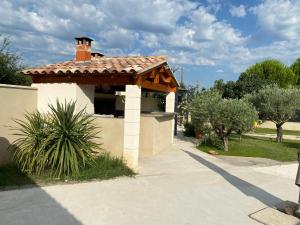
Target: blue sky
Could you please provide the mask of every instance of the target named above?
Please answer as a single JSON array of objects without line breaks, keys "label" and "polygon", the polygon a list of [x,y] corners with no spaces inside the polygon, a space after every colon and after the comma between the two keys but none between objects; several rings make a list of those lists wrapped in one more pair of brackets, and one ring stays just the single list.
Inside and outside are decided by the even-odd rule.
[{"label": "blue sky", "polygon": [[0,34],[11,37],[12,49],[21,53],[26,65],[31,66],[58,62],[72,59],[74,55],[74,37],[85,35],[94,39],[93,50],[102,52],[107,55],[167,55],[172,67],[184,67],[184,79],[187,84],[199,84],[206,87],[212,85],[215,79],[236,80],[241,72],[254,63],[265,59],[272,58],[279,59],[289,66],[300,54],[300,0],[204,0],[200,1],[190,0],[62,0],[41,1],[32,0],[0,0]]}]

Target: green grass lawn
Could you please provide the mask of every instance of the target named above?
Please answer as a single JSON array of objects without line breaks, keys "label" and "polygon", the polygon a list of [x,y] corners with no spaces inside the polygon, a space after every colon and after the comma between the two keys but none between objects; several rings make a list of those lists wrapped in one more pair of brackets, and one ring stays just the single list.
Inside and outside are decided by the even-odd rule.
[{"label": "green grass lawn", "polygon": [[[261,134],[276,134],[276,129],[264,128],[255,128],[254,131],[254,133]],[[300,131],[288,130],[284,130],[283,128],[283,135],[293,135],[300,136]]]},{"label": "green grass lawn", "polygon": [[0,186],[18,186],[31,184],[32,185],[39,185],[53,183],[64,182],[67,180],[68,182],[85,181],[96,179],[98,180],[102,180],[114,178],[120,176],[132,176],[136,174],[123,163],[121,159],[109,157],[108,155],[103,155],[97,157],[92,165],[88,166],[82,170],[78,176],[69,176],[58,178],[53,177],[47,172],[43,174],[38,176],[34,175],[27,175],[23,173],[19,170],[13,165],[9,165],[0,167]]},{"label": "green grass lawn", "polygon": [[268,158],[271,159],[284,162],[285,161],[293,161],[297,160],[297,150],[300,146],[300,142],[294,141],[286,141],[278,143],[273,140],[255,137],[243,136],[241,142],[237,136],[232,136],[229,141],[229,150],[230,151],[226,152],[222,150],[218,150],[213,147],[202,145],[197,147],[202,151],[207,152],[210,150],[214,150],[217,151],[219,155],[232,156],[256,157]]}]

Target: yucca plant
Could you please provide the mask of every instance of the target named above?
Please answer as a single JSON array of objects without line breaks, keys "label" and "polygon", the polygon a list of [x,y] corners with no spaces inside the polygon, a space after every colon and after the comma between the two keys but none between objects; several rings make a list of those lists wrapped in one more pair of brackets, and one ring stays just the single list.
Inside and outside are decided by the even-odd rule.
[{"label": "yucca plant", "polygon": [[41,162],[41,158],[44,158],[45,151],[47,144],[46,142],[49,131],[46,124],[46,117],[38,112],[25,114],[25,120],[14,120],[19,125],[19,129],[13,129],[19,131],[13,135],[19,136],[18,137],[11,146],[11,148],[14,152],[13,158],[15,162],[23,172],[30,173],[40,173],[45,168],[45,164]]},{"label": "yucca plant", "polygon": [[[26,121],[18,121],[18,124],[21,125],[20,132],[21,137],[14,142],[17,147],[14,156],[14,157],[21,170],[28,173],[35,173],[39,174],[45,170],[49,170],[51,174],[60,177],[63,175],[79,174],[80,167],[85,167],[86,164],[92,162],[93,154],[96,149],[100,147],[95,141],[97,139],[98,129],[93,123],[93,117],[85,113],[85,108],[77,113],[75,109],[75,102],[71,102],[62,104],[57,101],[55,106],[53,105],[49,105],[50,113],[44,117],[39,113],[27,114]],[[39,130],[37,125],[36,131],[29,127],[33,127],[32,123],[36,124],[38,118],[29,120],[32,114],[33,117],[41,117]],[[29,138],[27,135],[32,133]],[[32,161],[35,163],[30,163]]]},{"label": "yucca plant", "polygon": [[73,102],[62,104],[57,101],[56,107],[49,105],[51,111],[49,120],[47,121],[47,125],[50,129],[51,133],[49,135],[50,145],[45,156],[45,160],[53,172],[59,176],[62,174],[66,175],[73,174],[79,174],[80,165],[84,167],[86,163],[90,163],[95,150],[101,146],[94,141],[97,139],[98,129],[93,123],[94,119],[91,115],[86,114],[84,109],[78,112],[75,112],[75,102]]}]

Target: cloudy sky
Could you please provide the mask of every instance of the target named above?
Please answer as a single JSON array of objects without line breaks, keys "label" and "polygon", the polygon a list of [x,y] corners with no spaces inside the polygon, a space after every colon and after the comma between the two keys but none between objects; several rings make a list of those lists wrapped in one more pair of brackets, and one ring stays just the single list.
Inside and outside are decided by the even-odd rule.
[{"label": "cloudy sky", "polygon": [[235,80],[244,69],[255,62],[268,58],[280,59],[289,66],[300,54],[300,0],[205,0],[199,1],[189,0],[40,0],[0,0],[0,34],[10,37],[13,49],[22,54],[25,63],[29,66],[51,63],[72,59],[74,55],[74,37],[84,35],[94,39],[93,50],[98,50],[107,55],[167,55],[172,67],[183,66],[185,82],[189,84],[198,83],[203,86],[210,86],[215,79]]}]

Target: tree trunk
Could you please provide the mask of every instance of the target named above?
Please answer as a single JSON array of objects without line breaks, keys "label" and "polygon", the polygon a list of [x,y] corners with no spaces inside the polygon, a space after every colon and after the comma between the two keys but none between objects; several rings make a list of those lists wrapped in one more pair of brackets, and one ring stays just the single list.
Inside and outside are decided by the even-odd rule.
[{"label": "tree trunk", "polygon": [[276,140],[277,142],[281,142],[282,140],[283,133],[282,132],[282,126],[283,125],[280,124],[276,125],[277,131],[277,135]]},{"label": "tree trunk", "polygon": [[227,151],[228,151],[228,137],[224,136],[226,137],[223,137],[222,141],[223,141],[224,150]]}]

